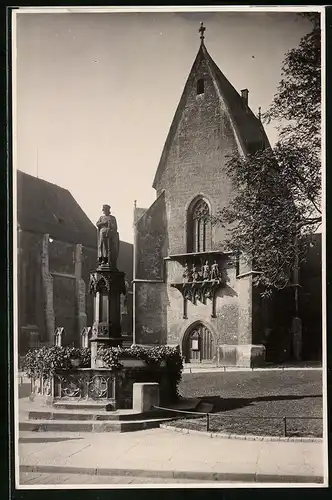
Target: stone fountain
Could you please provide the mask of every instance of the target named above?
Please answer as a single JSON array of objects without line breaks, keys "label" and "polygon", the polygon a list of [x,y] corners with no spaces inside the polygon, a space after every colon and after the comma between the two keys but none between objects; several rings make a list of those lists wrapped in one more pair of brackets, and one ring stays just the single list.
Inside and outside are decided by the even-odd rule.
[{"label": "stone fountain", "polygon": [[[100,354],[101,348],[121,348],[122,343],[121,330],[121,315],[120,306],[121,294],[126,294],[125,279],[125,273],[117,269],[117,262],[119,251],[119,236],[116,219],[111,213],[109,205],[103,205],[103,213],[97,222],[98,236],[98,261],[96,267],[90,274],[89,292],[94,296],[94,316],[91,339],[91,362],[90,367],[73,366],[71,370],[56,370],[55,375],[47,379],[32,380],[32,395],[42,396],[44,403],[62,407],[69,406],[73,408],[77,405],[81,407],[95,405],[101,406],[109,410],[132,409],[134,384],[159,384],[161,403],[168,399],[168,394],[175,393],[167,375],[166,363],[162,362],[151,366],[142,359],[136,358],[122,350],[119,359],[121,367],[116,370],[106,364]],[[61,345],[61,335],[56,338],[56,345]]]}]

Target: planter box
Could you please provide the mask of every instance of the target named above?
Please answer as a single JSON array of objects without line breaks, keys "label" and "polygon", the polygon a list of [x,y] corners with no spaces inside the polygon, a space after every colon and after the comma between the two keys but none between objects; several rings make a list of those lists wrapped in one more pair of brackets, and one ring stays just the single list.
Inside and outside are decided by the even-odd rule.
[{"label": "planter box", "polygon": [[104,403],[113,409],[131,409],[133,405],[133,383],[158,383],[160,388],[160,403],[164,405],[176,399],[176,387],[172,380],[166,367],[166,363],[158,365],[150,365],[141,360],[135,359],[126,359],[120,361],[127,366],[115,372],[106,368],[83,368],[70,371],[58,372],[53,378],[45,380],[37,379],[32,382],[30,400],[48,405],[61,401],[69,401],[78,402],[87,401]]},{"label": "planter box", "polygon": [[134,368],[141,367],[143,368],[147,366],[146,362],[143,360],[133,358],[130,358],[126,359],[121,359],[120,361],[121,363],[124,368]]}]

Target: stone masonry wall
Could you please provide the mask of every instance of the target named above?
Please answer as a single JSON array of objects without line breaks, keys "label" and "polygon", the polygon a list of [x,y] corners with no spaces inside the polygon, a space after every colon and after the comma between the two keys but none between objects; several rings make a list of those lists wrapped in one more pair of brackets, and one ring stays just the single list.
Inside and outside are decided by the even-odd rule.
[{"label": "stone masonry wall", "polygon": [[[229,203],[232,195],[232,187],[225,168],[229,156],[238,150],[237,141],[224,104],[218,95],[214,83],[209,74],[204,59],[198,67],[196,73],[191,75],[186,104],[168,155],[163,173],[157,187],[157,194],[164,188],[169,242],[169,255],[187,253],[187,209],[194,198],[201,194],[208,202],[213,215]],[[202,321],[212,332],[217,344],[237,345],[242,344],[251,344],[251,278],[236,279],[236,268],[233,264],[228,270],[229,280],[226,287],[218,291],[216,302],[216,317],[211,317],[212,307],[211,300],[207,300],[207,304],[198,303],[194,305],[188,300],[187,307],[187,319],[183,319],[183,299],[180,290],[167,286],[168,305],[167,310],[168,343],[180,344],[187,329],[194,321]],[[212,250],[222,250],[225,238],[225,228],[216,225],[212,230]],[[205,87],[203,95],[197,95],[196,84],[198,78],[204,78]],[[167,281],[169,282],[174,271],[174,264],[170,262],[167,266]]]},{"label": "stone masonry wall", "polygon": [[19,343],[20,352],[26,351],[30,339],[22,338],[27,327],[32,327],[39,332],[39,341],[43,343],[53,343],[54,330],[58,326],[63,326],[66,330],[65,343],[74,343],[79,346],[81,328],[87,324],[87,320],[91,319],[92,325],[93,301],[88,293],[89,271],[95,266],[97,255],[96,250],[70,244],[56,240],[50,241],[48,235],[44,235],[25,231],[19,231],[18,272],[18,298],[20,334]]},{"label": "stone masonry wall", "polygon": [[[168,343],[182,345],[185,334],[188,329],[195,321],[199,321],[206,325],[211,331],[216,341],[216,346],[224,344],[230,345],[251,344],[251,332],[249,328],[252,319],[250,315],[250,284],[242,279],[236,279],[236,268],[233,264],[227,265],[227,272],[228,280],[226,286],[220,289],[217,294],[216,301],[216,317],[212,317],[212,301],[208,299],[206,305],[198,301],[194,304],[188,300],[187,305],[187,319],[183,319],[183,297],[180,291],[168,284],[167,289],[167,311]],[[168,272],[167,274],[171,281],[180,272],[173,269],[178,266],[170,260],[167,265]]]},{"label": "stone masonry wall", "polygon": [[[227,156],[237,149],[237,144],[231,124],[219,99],[213,82],[208,73],[205,61],[202,61],[195,75],[191,75],[190,88],[186,105],[167,158],[165,168],[157,188],[157,195],[165,188],[165,195],[169,241],[169,254],[186,253],[186,215],[189,204],[196,196],[200,194],[206,197],[214,214],[221,208],[229,203],[231,192],[231,186],[224,169]],[[212,249],[218,249],[222,247],[225,233],[223,228],[214,226],[212,236]],[[201,95],[196,95],[196,79],[205,77],[205,92]]]},{"label": "stone masonry wall", "polygon": [[140,217],[135,226],[135,266],[134,283],[135,291],[134,295],[135,305],[134,330],[135,342],[145,344],[166,343],[167,334],[166,299],[166,286],[163,281],[164,277],[164,258],[167,254],[168,250],[168,237],[164,194],[161,194],[152,206]]}]

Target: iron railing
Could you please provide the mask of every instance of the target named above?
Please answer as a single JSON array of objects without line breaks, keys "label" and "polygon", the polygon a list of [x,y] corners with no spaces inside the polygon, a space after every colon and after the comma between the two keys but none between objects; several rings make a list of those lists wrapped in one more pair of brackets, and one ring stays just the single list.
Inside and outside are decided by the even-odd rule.
[{"label": "iron railing", "polygon": [[[229,418],[243,420],[282,420],[283,424],[283,433],[284,437],[287,437],[287,420],[323,420],[323,417],[294,416],[262,416],[240,415],[226,415],[218,413],[214,413],[194,411],[180,410],[176,409],[157,406],[153,406],[154,409],[182,414],[193,415],[197,418],[206,417],[206,431],[208,432],[211,430],[210,423],[212,416],[217,416],[223,418]],[[179,416],[175,419],[180,419],[184,417]]]}]

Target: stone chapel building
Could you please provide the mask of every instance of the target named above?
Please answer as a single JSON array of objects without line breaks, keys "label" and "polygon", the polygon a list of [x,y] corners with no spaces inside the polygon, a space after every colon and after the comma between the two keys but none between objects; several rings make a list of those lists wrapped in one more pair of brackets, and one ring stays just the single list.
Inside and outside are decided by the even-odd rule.
[{"label": "stone chapel building", "polygon": [[[292,307],[284,308],[284,304],[265,308],[258,290],[252,285],[253,270],[245,267],[235,256],[225,250],[225,229],[207,222],[206,216],[215,215],[217,211],[227,205],[232,195],[232,186],[225,172],[227,157],[236,151],[243,154],[267,147],[269,143],[260,119],[253,114],[248,103],[248,89],[243,89],[240,95],[217,66],[206,49],[204,41],[204,28],[201,27],[201,43],[170,128],[153,183],[157,198],[148,209],[134,207],[134,278],[133,282],[134,304],[133,336],[136,343],[178,345],[187,363],[203,362],[224,365],[250,366],[261,364],[266,358],[266,347],[273,337],[282,352],[274,355],[274,360],[281,360],[287,344]],[[319,305],[315,312],[319,321]],[[273,321],[280,322],[271,328]],[[320,331],[315,335],[321,337]]]}]

